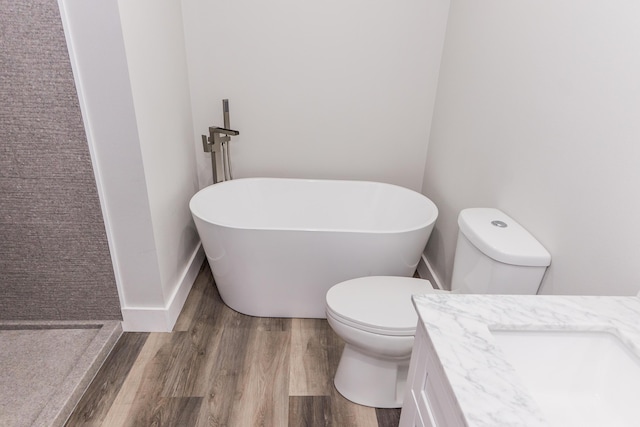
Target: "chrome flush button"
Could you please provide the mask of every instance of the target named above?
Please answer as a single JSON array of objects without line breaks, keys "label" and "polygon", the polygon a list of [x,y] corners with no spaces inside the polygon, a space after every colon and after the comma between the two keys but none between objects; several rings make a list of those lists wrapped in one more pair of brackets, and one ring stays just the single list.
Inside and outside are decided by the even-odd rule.
[{"label": "chrome flush button", "polygon": [[493,220],[495,221],[491,221],[491,224],[497,227],[504,228],[505,228],[508,226],[505,222],[498,220]]}]

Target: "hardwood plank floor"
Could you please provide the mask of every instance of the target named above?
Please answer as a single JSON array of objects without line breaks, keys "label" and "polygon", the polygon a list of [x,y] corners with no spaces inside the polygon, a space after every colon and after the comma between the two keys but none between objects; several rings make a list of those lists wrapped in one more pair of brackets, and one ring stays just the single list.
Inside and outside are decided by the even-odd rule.
[{"label": "hardwood plank floor", "polygon": [[67,422],[66,426],[132,426],[211,427],[218,426],[241,427],[308,427],[323,426],[346,427],[394,427],[398,425],[400,409],[376,409],[354,404],[340,395],[333,385],[333,378],[344,344],[323,319],[260,318],[242,315],[224,305],[216,289],[209,267],[205,262],[172,333],[124,333]]},{"label": "hardwood plank floor", "polygon": [[67,425],[81,425],[93,419],[100,419],[104,418],[112,406],[126,378],[145,344],[149,333],[127,333],[122,335],[103,364],[110,369],[100,369],[82,398],[83,405],[77,407],[70,417]]},{"label": "hardwood plank floor", "polygon": [[332,337],[333,333],[328,327],[325,319],[292,319],[292,340],[290,367],[289,396],[324,396],[329,395],[333,387],[332,374],[335,367],[330,366],[328,345],[338,346],[342,350],[342,344],[337,337]]}]

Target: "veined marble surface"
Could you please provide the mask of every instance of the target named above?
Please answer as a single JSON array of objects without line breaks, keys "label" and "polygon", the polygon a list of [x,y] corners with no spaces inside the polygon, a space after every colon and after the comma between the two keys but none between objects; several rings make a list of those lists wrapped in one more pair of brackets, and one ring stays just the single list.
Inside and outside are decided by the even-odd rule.
[{"label": "veined marble surface", "polygon": [[640,358],[640,298],[634,297],[550,296],[434,294],[413,296],[413,300],[420,320],[426,328],[469,427],[494,426],[549,426],[537,404],[522,384],[513,367],[505,358],[490,330],[585,331],[600,331],[613,333]]}]

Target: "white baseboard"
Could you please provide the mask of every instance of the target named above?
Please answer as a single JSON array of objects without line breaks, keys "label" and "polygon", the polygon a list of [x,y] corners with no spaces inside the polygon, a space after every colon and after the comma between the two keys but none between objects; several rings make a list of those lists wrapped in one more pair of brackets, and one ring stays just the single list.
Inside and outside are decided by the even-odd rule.
[{"label": "white baseboard", "polygon": [[422,278],[430,281],[434,287],[441,290],[445,289],[442,284],[441,280],[432,267],[428,260],[423,253],[418,264],[417,269],[418,275]]},{"label": "white baseboard", "polygon": [[125,332],[171,332],[183,307],[188,295],[200,269],[205,257],[204,251],[200,243],[193,253],[188,264],[183,273],[177,287],[167,303],[165,307],[125,307],[121,309],[123,317],[122,327]]},{"label": "white baseboard", "polygon": [[171,322],[168,316],[168,312],[165,308],[151,307],[126,307],[121,309],[123,318],[122,325],[124,332],[170,332],[172,327],[169,326]]}]

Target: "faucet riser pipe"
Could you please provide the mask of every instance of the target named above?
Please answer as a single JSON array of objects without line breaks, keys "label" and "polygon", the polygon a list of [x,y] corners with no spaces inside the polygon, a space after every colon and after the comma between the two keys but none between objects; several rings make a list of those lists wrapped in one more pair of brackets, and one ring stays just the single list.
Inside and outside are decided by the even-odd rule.
[{"label": "faucet riser pipe", "polygon": [[212,172],[213,180],[213,184],[219,183],[218,182],[217,173],[217,169],[216,160],[215,151],[212,150],[211,153]]}]

